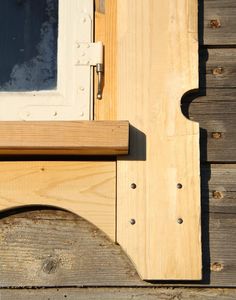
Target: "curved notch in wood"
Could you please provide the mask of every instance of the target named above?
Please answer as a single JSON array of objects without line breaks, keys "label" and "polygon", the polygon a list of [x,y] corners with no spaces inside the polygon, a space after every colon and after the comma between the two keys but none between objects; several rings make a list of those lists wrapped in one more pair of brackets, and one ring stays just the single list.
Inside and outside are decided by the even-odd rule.
[{"label": "curved notch in wood", "polygon": [[180,108],[180,101],[183,94],[187,91],[198,87],[198,52],[197,29],[197,0],[117,0],[118,62],[118,97],[117,102],[118,118],[126,119],[146,137],[146,155],[144,159],[135,159],[140,150],[138,136],[131,138],[130,155],[119,160],[117,166],[118,193],[117,206],[118,210],[117,225],[117,240],[135,264],[138,271],[143,279],[180,280],[200,280],[202,275],[200,224],[199,125],[186,119],[182,114]]},{"label": "curved notch in wood", "polygon": [[99,162],[93,161],[79,161],[75,162],[71,161],[20,161],[16,162],[0,162],[0,210],[5,210],[21,206],[38,205],[43,205],[59,207],[72,212],[88,220],[102,230],[113,240],[115,240],[115,229],[116,177],[116,163],[112,161]]}]

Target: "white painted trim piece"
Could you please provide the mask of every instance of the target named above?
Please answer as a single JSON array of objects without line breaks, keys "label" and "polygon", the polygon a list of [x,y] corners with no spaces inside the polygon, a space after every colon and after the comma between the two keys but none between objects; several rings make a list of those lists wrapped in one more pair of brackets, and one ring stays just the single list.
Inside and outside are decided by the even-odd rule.
[{"label": "white painted trim piece", "polygon": [[94,5],[93,0],[59,0],[59,15],[58,38],[58,62],[57,71],[58,75],[57,82],[57,89],[53,91],[17,92],[0,92],[0,120],[80,120],[88,120],[93,119],[92,110],[93,112],[93,84],[92,86],[93,71],[91,65],[76,65],[77,59],[76,42],[88,43],[92,43],[93,39]]}]

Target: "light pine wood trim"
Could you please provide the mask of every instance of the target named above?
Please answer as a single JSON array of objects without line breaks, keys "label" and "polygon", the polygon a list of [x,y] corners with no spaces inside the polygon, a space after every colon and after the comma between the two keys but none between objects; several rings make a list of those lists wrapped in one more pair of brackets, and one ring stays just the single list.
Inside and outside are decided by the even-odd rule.
[{"label": "light pine wood trim", "polygon": [[127,154],[128,152],[129,136],[129,125],[127,121],[96,121],[52,122],[0,122],[0,154],[64,154],[87,155],[114,155]]},{"label": "light pine wood trim", "polygon": [[104,54],[104,66],[105,74],[104,79],[103,96],[102,100],[96,100],[97,88],[97,76],[95,76],[95,89],[94,112],[94,116],[95,120],[112,120],[116,119],[117,111],[116,109],[117,105],[117,64],[116,55],[117,47],[116,43],[117,35],[116,29],[117,31],[117,10],[116,8],[117,4],[117,0],[96,0],[95,25],[95,37],[96,41],[102,41],[105,49]]},{"label": "light pine wood trim", "polygon": [[92,161],[79,161],[75,162],[71,161],[56,161],[52,162],[46,161],[20,161],[16,162],[0,162],[0,211],[23,206],[36,205],[47,205],[65,209],[78,215],[94,224],[108,235],[113,241],[115,238],[115,213],[116,191],[116,163],[113,161],[100,162]]},{"label": "light pine wood trim", "polygon": [[[188,91],[198,87],[198,52],[197,29],[197,0],[118,0],[117,11],[118,52],[117,57],[118,82],[117,119],[128,119],[131,123],[130,150],[130,155],[119,160],[117,167],[117,191],[118,195],[117,204],[117,239],[119,243],[134,263],[142,279],[180,280],[199,280],[202,276],[201,246],[199,152],[199,124],[189,121],[182,115],[180,107],[181,97]],[[135,219],[135,224],[131,226],[130,219]],[[177,188],[178,183],[182,183],[182,189]],[[132,183],[136,185],[135,189],[130,188]]]}]

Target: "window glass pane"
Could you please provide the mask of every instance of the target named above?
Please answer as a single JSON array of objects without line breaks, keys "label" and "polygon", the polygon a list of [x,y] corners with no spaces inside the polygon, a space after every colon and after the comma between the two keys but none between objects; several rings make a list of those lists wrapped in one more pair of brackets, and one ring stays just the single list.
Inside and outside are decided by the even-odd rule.
[{"label": "window glass pane", "polygon": [[0,91],[23,91],[46,90],[55,89],[57,84],[57,48],[58,26],[58,0],[0,0]]}]

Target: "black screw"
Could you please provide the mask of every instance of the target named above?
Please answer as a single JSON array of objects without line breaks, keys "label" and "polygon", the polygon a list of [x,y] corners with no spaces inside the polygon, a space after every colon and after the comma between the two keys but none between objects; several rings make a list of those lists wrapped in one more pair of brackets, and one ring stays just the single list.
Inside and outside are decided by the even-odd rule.
[{"label": "black screw", "polygon": [[132,183],[131,186],[132,189],[136,189],[137,185],[134,183]]},{"label": "black screw", "polygon": [[182,189],[183,185],[180,183],[178,183],[177,186],[178,189]]},{"label": "black screw", "polygon": [[136,223],[135,219],[130,219],[130,224],[133,225]]},{"label": "black screw", "polygon": [[182,218],[178,218],[177,222],[179,223],[177,224],[182,224],[183,223],[183,219]]}]

